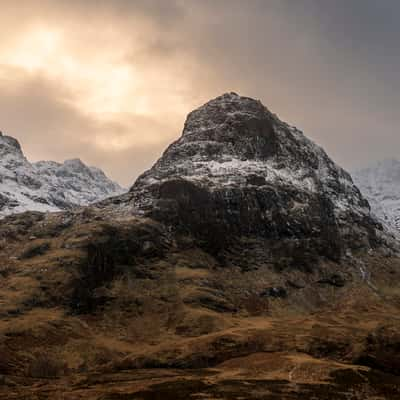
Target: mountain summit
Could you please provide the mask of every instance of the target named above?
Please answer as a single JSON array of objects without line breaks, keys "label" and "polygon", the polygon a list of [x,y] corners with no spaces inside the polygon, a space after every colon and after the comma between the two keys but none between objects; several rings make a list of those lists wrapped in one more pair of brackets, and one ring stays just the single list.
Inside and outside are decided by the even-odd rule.
[{"label": "mountain summit", "polygon": [[282,246],[305,248],[314,253],[337,259],[348,250],[378,246],[381,227],[371,216],[368,202],[364,199],[348,174],[328,157],[324,150],[308,139],[298,129],[283,122],[259,101],[232,93],[227,93],[207,103],[189,114],[185,123],[182,136],[169,147],[153,167],[138,178],[130,191],[130,205],[136,213],[145,215],[168,224],[178,230],[191,233],[207,246],[222,250],[232,237],[259,237],[274,241]]},{"label": "mountain summit", "polygon": [[27,211],[57,211],[91,203],[113,195],[121,194],[123,190],[118,184],[108,179],[102,171],[94,167],[88,167],[79,159],[68,160],[63,163],[59,163],[51,161],[42,161],[31,164],[25,157],[19,143],[15,138],[3,135],[0,131],[0,217],[15,213]]}]

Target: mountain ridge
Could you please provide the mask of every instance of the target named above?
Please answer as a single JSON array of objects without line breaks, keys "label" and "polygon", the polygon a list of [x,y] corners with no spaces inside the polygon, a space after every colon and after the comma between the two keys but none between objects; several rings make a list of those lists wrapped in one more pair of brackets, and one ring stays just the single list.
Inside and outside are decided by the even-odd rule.
[{"label": "mountain ridge", "polygon": [[355,170],[352,174],[354,180],[359,187],[361,191],[370,203],[373,213],[378,217],[387,228],[399,235],[400,227],[400,161],[394,158],[391,158],[380,161],[378,161],[366,167]]},{"label": "mountain ridge", "polygon": [[[127,195],[120,199],[118,207],[128,213],[148,216],[167,223],[176,228],[180,227],[207,242],[207,238],[215,227],[215,236],[228,238],[233,235],[253,235],[271,239],[284,238],[291,242],[298,240],[305,244],[311,237],[321,248],[317,251],[346,253],[343,243],[347,242],[353,248],[373,246],[381,240],[382,227],[379,221],[371,216],[368,203],[354,184],[350,175],[330,159],[322,148],[304,136],[302,132],[282,121],[259,101],[232,93],[227,93],[208,102],[188,115],[181,137],[169,146],[158,161],[138,178]],[[328,249],[333,243],[340,243],[340,249]],[[221,242],[220,247],[226,246],[226,242]]]},{"label": "mountain ridge", "polygon": [[86,205],[113,195],[120,194],[124,191],[118,184],[108,179],[102,171],[94,167],[88,167],[79,159],[66,160],[62,163],[51,161],[40,161],[31,163],[25,156],[17,139],[0,133],[0,217],[20,212],[31,211],[53,212],[78,206]]}]

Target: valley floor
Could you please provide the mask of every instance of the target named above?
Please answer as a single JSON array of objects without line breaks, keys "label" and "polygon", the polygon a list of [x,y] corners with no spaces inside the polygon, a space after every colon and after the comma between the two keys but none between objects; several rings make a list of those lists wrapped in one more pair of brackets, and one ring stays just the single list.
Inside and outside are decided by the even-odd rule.
[{"label": "valley floor", "polygon": [[[114,338],[112,334],[93,334],[85,339],[79,338],[69,354],[69,363],[83,354],[85,346],[99,352],[98,345],[108,346],[109,358],[98,364],[95,371],[70,373],[66,371],[57,377],[33,378],[26,374],[1,376],[0,399],[108,400],[131,399],[153,400],[216,399],[360,399],[400,399],[399,355],[396,351],[398,344],[398,321],[383,330],[378,328],[386,319],[378,308],[368,316],[355,313],[337,316],[333,313],[326,317],[318,315],[300,318],[272,318],[268,317],[230,318],[231,328],[197,337],[184,338],[171,335],[138,345],[131,342]],[[32,370],[34,376],[53,372],[47,368],[57,368],[49,361],[52,356],[48,354],[40,366],[43,370]],[[74,323],[65,321],[64,334]],[[47,342],[52,335],[48,331],[41,339]],[[373,334],[380,343],[374,343]],[[369,348],[365,348],[365,342],[370,342]],[[118,358],[124,353],[130,356]],[[37,331],[36,340],[41,336]]]}]

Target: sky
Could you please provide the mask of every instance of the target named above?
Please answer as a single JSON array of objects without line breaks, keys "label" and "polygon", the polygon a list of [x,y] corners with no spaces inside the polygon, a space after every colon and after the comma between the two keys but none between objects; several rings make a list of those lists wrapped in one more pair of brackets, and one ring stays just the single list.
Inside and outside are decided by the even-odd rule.
[{"label": "sky", "polygon": [[27,157],[33,161],[44,159],[60,161],[71,158],[80,158],[86,163],[100,167],[111,177],[127,187],[160,156],[167,145],[180,136],[186,116],[190,111],[218,95],[231,91],[260,100],[282,119],[297,127],[323,147],[334,160],[349,170],[389,157],[399,158],[400,144],[400,2],[396,0],[67,0],[19,0],[2,2],[0,18],[0,130],[19,139]]}]

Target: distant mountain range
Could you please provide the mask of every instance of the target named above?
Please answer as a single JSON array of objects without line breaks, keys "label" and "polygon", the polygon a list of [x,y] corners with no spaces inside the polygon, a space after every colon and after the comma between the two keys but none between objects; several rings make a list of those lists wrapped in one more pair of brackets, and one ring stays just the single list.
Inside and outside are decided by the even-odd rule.
[{"label": "distant mountain range", "polygon": [[77,159],[68,160],[63,163],[59,163],[52,161],[42,161],[34,163],[29,162],[25,156],[18,141],[14,138],[0,133],[0,217],[15,213],[27,211],[57,211],[70,209],[76,206],[86,205],[113,195],[120,194],[124,191],[118,184],[112,181],[98,168],[86,166],[81,160]]},{"label": "distant mountain range", "polygon": [[357,171],[352,174],[354,181],[370,204],[373,213],[383,221],[386,226],[390,228],[400,230],[400,161],[395,159],[390,159],[378,162]]}]

